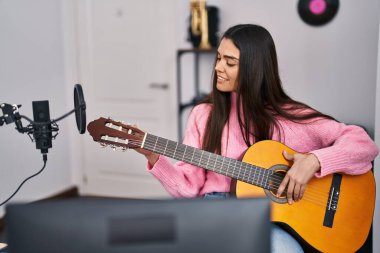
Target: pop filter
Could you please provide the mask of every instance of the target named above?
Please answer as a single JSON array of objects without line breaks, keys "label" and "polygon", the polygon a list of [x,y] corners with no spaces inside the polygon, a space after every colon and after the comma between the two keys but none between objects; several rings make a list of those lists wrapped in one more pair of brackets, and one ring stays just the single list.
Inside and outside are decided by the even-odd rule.
[{"label": "pop filter", "polygon": [[82,87],[80,84],[76,84],[74,88],[74,100],[75,114],[77,127],[80,134],[84,134],[86,129],[86,104],[84,98]]}]

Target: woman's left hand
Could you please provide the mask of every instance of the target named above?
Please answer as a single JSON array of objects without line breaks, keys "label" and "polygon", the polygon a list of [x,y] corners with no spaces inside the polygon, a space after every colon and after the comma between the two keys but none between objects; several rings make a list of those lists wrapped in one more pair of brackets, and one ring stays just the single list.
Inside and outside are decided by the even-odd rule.
[{"label": "woman's left hand", "polygon": [[318,158],[313,154],[303,154],[299,153],[293,154],[289,154],[284,150],[283,154],[285,158],[289,161],[293,162],[293,164],[286,174],[277,191],[277,197],[281,196],[287,185],[287,194],[288,204],[292,204],[294,200],[295,201],[302,199],[304,193],[308,182],[313,177],[316,172],[320,170],[320,164]]}]

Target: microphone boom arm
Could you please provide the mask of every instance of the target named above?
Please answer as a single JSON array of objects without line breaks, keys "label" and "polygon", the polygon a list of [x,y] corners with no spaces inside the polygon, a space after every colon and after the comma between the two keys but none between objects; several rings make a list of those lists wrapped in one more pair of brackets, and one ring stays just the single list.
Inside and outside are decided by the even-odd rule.
[{"label": "microphone boom arm", "polygon": [[16,126],[16,129],[21,133],[23,133],[28,132],[28,128],[24,128],[22,125],[21,118],[22,116],[20,115],[18,110],[21,106],[21,105],[12,104],[14,105],[4,103],[0,105],[0,107],[3,112],[3,116],[0,117],[0,126],[2,126],[5,122],[5,124],[9,124],[15,122]]}]

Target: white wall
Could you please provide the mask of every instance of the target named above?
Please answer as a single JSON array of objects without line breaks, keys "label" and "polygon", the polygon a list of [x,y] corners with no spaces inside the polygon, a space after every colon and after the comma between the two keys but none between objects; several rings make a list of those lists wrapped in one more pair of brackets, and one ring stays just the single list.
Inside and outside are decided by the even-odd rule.
[{"label": "white wall", "polygon": [[[49,100],[51,118],[56,118],[67,112],[73,108],[73,102],[68,103],[68,96],[72,96],[72,87],[69,94],[67,87],[74,85],[65,83],[65,64],[61,0],[1,0],[0,5],[0,91],[0,103],[23,104],[19,112],[33,119],[32,101],[43,100]],[[0,126],[0,203],[13,193],[22,181],[42,168],[42,155],[26,134],[21,134],[16,131],[14,124]],[[74,116],[70,117],[59,123],[60,130],[57,139],[53,141],[53,148],[49,149],[47,165],[43,173],[27,182],[13,199],[13,201],[28,201],[46,197],[65,189],[72,184],[70,166],[69,146],[67,140],[75,125]],[[0,208],[1,217],[5,208]],[[27,122],[23,121],[25,127]]]}]

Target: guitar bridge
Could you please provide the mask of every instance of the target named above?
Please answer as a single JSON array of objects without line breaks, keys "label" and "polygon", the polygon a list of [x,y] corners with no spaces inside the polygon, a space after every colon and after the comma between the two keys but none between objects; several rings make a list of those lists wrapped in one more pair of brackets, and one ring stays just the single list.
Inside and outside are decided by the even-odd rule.
[{"label": "guitar bridge", "polygon": [[335,213],[338,207],[338,203],[340,194],[340,187],[342,179],[342,175],[340,174],[334,174],[332,180],[332,182],[330,188],[328,200],[326,206],[325,216],[324,219],[323,226],[332,228],[334,219]]}]

